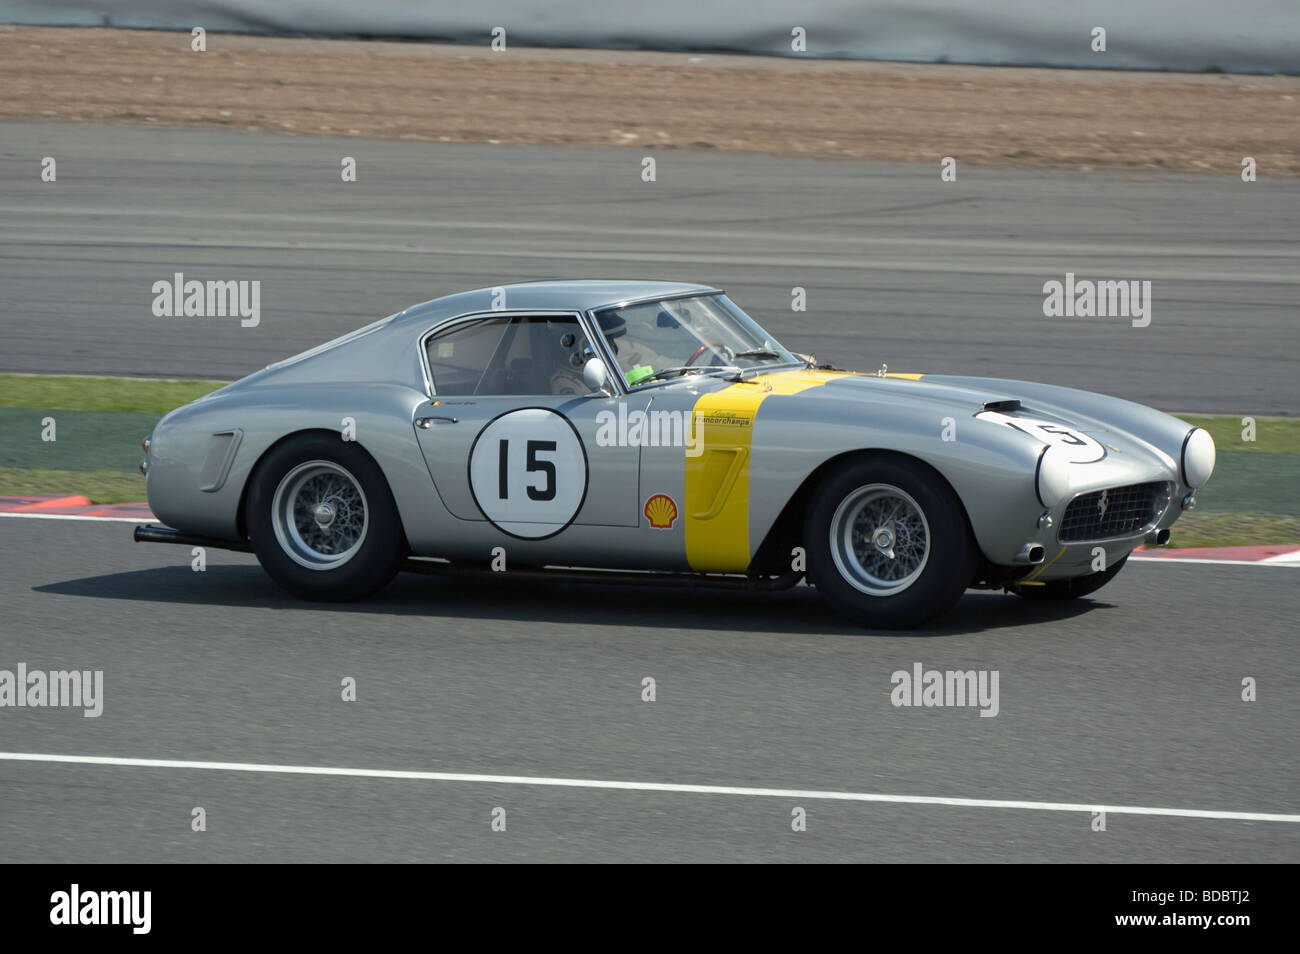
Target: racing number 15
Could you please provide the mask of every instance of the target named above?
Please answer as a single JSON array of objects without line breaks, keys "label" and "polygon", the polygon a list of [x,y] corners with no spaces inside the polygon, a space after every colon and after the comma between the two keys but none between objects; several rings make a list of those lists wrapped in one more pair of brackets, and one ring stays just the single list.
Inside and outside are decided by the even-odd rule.
[{"label": "racing number 15", "polygon": [[[548,501],[556,498],[556,470],[553,462],[537,459],[538,452],[554,452],[557,448],[556,441],[528,440],[526,444],[526,469],[528,473],[540,472],[545,475],[545,485],[540,489],[530,485],[526,489],[529,498],[536,501]],[[508,499],[508,477],[509,441],[503,438],[499,443],[498,475],[499,483],[499,499]]]},{"label": "racing number 15", "polygon": [[1078,446],[1087,446],[1087,442],[1068,430],[1051,424],[1038,424],[1039,429],[1049,434],[1061,437],[1063,443]]}]

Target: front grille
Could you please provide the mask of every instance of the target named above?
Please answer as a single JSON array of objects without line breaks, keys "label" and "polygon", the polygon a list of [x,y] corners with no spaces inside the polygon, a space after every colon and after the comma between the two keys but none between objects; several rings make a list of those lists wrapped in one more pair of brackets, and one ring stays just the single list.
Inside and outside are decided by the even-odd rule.
[{"label": "front grille", "polygon": [[1059,535],[1060,542],[1096,540],[1135,535],[1148,529],[1163,515],[1170,498],[1170,484],[1160,481],[1104,489],[1079,496],[1067,506]]}]

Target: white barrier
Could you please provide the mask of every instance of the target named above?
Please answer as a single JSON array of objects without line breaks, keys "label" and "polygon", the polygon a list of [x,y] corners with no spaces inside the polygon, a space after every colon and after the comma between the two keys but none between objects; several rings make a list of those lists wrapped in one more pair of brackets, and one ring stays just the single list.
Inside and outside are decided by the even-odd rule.
[{"label": "white barrier", "polygon": [[[504,27],[508,43],[526,45],[731,51],[833,58],[1122,69],[1217,70],[1252,73],[1300,72],[1300,0],[721,0],[389,0],[0,0],[0,23],[131,27],[259,33],[397,37],[488,43],[493,27]],[[806,52],[792,50],[792,29],[806,30]],[[1095,51],[1097,27],[1105,29],[1105,52]]]}]

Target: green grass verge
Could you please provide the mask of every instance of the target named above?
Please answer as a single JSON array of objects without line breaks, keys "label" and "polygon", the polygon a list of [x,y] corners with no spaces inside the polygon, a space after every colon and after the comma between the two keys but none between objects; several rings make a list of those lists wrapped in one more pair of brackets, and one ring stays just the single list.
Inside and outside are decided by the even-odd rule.
[{"label": "green grass verge", "polygon": [[213,381],[148,379],[128,378],[0,374],[0,407],[33,408],[78,411],[113,411],[163,414],[224,386],[225,382]]},{"label": "green grass verge", "polygon": [[0,496],[11,496],[37,494],[83,495],[96,504],[144,502],[145,498],[145,477],[139,473],[129,474],[113,471],[73,471],[30,468],[0,467]]},{"label": "green grass verge", "polygon": [[1286,454],[1300,454],[1300,418],[1255,418],[1254,441],[1243,440],[1243,436],[1246,429],[1242,422],[1244,416],[1218,416],[1175,414],[1178,418],[1190,424],[1204,428],[1211,434],[1219,451],[1239,451]]},{"label": "green grass verge", "polygon": [[[162,415],[221,387],[227,382],[109,377],[0,374],[0,481],[0,495],[54,494],[83,495],[95,503],[144,502],[146,481],[136,468],[140,458],[139,440]],[[59,440],[48,445],[40,440],[42,415],[55,411]],[[56,466],[23,466],[43,456]]]},{"label": "green grass verge", "polygon": [[[71,471],[115,471],[131,474],[137,473],[142,454],[140,443],[142,438],[153,431],[162,415],[157,413],[78,411],[0,407],[0,467]],[[44,436],[56,436],[58,440],[46,441]],[[54,426],[47,428],[46,423],[51,421]]]},{"label": "green grass verge", "polygon": [[1175,548],[1250,546],[1268,544],[1288,544],[1300,547],[1300,518],[1260,514],[1206,513],[1193,511],[1182,515],[1172,528],[1170,547]]}]

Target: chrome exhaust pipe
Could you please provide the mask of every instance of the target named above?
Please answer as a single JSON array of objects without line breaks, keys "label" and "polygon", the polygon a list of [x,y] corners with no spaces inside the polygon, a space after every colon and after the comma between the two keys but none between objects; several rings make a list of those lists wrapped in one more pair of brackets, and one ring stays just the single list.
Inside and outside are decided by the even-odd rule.
[{"label": "chrome exhaust pipe", "polygon": [[210,548],[230,550],[240,552],[251,552],[251,546],[241,541],[232,541],[185,533],[168,527],[153,525],[139,525],[134,528],[133,537],[135,542],[176,544],[186,546],[202,546]]},{"label": "chrome exhaust pipe", "polygon": [[1045,559],[1045,549],[1041,544],[1033,543],[1029,543],[1024,546],[1015,559],[1016,563],[1033,565],[1037,565],[1043,563]]},{"label": "chrome exhaust pipe", "polygon": [[1166,546],[1169,542],[1171,538],[1171,531],[1167,528],[1159,528],[1151,531],[1147,533],[1144,539],[1144,545],[1150,547],[1159,547]]}]

